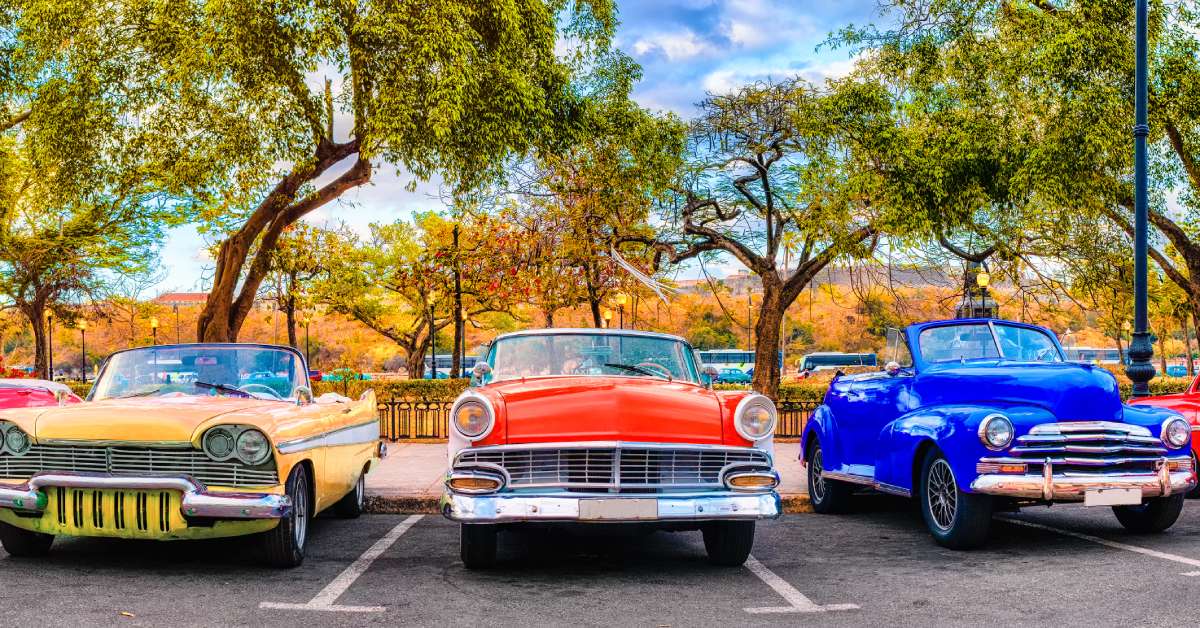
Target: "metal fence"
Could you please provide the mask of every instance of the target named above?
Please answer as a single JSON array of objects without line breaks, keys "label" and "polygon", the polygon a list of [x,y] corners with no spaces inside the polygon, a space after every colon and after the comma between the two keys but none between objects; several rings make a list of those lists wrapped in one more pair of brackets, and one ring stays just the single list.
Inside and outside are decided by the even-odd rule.
[{"label": "metal fence", "polygon": [[[452,403],[448,401],[416,402],[411,401],[389,400],[378,403],[378,413],[382,438],[390,440],[431,439],[442,439],[447,437],[449,432],[449,413]],[[807,401],[800,402],[786,401],[779,404],[779,421],[774,435],[779,438],[797,438],[801,436],[806,422],[819,403]]]}]

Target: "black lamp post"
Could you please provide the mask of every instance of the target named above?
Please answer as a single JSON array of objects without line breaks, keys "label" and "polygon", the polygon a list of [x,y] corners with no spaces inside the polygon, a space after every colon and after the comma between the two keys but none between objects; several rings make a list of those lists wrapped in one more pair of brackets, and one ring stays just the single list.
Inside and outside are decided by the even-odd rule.
[{"label": "black lamp post", "polygon": [[155,317],[151,317],[149,322],[152,330],[152,344],[156,346],[157,344],[157,332],[159,325],[159,320]]},{"label": "black lamp post", "polygon": [[430,373],[430,379],[437,380],[436,349],[436,334],[434,310],[433,306],[431,305],[429,310],[431,354]]},{"label": "black lamp post", "polygon": [[47,358],[46,379],[53,381],[53,345],[52,341],[53,323],[53,315],[50,311],[46,313],[47,331]]},{"label": "black lamp post", "polygon": [[87,375],[86,368],[87,364],[86,351],[86,338],[87,322],[81,319],[77,325],[81,335],[81,381],[86,384],[87,380]]},{"label": "black lamp post", "polygon": [[628,296],[624,293],[618,293],[615,299],[619,309],[619,328],[624,330],[624,314],[625,306],[628,300]]},{"label": "black lamp post", "polygon": [[1134,289],[1134,328],[1128,352],[1130,360],[1125,372],[1133,383],[1132,392],[1134,397],[1149,396],[1148,382],[1154,376],[1155,370],[1151,362],[1153,355],[1153,345],[1148,329],[1147,294],[1147,216],[1148,212],[1147,173],[1147,138],[1149,134],[1147,115],[1148,54],[1147,41],[1148,0],[1136,0],[1136,29],[1135,124],[1133,130],[1135,141],[1135,163],[1134,182],[1135,186]]}]

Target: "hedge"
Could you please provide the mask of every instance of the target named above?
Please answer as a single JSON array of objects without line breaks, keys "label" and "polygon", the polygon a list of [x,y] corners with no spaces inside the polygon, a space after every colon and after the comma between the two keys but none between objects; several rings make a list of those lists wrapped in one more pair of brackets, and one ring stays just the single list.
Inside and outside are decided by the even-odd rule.
[{"label": "hedge", "polygon": [[[313,387],[316,395],[332,392],[356,398],[369,388],[374,389],[377,399],[384,401],[391,400],[428,402],[451,401],[469,386],[469,378],[456,379],[380,380],[370,381],[314,382]],[[787,382],[780,386],[778,400],[784,402],[821,402],[832,378],[815,377],[810,379]],[[1158,377],[1150,381],[1150,390],[1153,395],[1177,393],[1185,391],[1192,380],[1186,377]],[[1115,372],[1122,397],[1126,399],[1131,397],[1132,383],[1120,372]],[[79,397],[86,397],[91,387],[91,383],[65,382]],[[747,390],[749,386],[734,384],[719,384],[714,387],[719,390]]]}]

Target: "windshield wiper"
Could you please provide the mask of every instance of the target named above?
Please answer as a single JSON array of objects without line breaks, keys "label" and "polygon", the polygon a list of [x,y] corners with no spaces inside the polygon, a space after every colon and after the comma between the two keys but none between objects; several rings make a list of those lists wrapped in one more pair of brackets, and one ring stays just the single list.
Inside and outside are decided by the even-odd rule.
[{"label": "windshield wiper", "polygon": [[215,390],[236,396],[246,398],[253,398],[253,395],[234,387],[228,385],[216,383],[212,383],[200,381],[194,381],[193,385],[198,388]]},{"label": "windshield wiper", "polygon": [[164,387],[160,386],[146,390],[113,397],[115,399],[121,399],[143,397],[151,395],[161,390]]},{"label": "windshield wiper", "polygon": [[613,363],[605,363],[604,366],[615,368],[644,375],[666,379],[668,381],[672,381],[671,377],[662,373],[643,368],[638,366]]}]

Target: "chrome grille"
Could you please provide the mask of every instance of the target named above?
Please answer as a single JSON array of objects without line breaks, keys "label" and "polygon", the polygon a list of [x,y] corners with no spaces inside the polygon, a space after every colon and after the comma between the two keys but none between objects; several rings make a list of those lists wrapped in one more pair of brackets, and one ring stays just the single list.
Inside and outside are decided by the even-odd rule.
[{"label": "chrome grille", "polygon": [[1169,453],[1162,442],[1145,427],[1112,422],[1094,421],[1050,423],[1035,426],[1025,435],[1017,438],[1004,457],[984,459],[990,463],[1026,463],[1032,472],[1040,471],[1046,460],[1050,461],[1055,472],[1097,472],[1117,469],[1129,471],[1154,471],[1158,461]]},{"label": "chrome grille", "polygon": [[7,479],[27,478],[38,473],[49,472],[100,473],[115,475],[141,476],[152,475],[187,475],[206,485],[243,487],[277,485],[278,477],[273,460],[261,467],[249,467],[235,460],[215,462],[201,451],[190,449],[161,449],[126,447],[85,447],[40,445],[32,447],[24,456],[0,455],[0,478]]},{"label": "chrome grille", "polygon": [[457,458],[456,468],[487,468],[490,464],[503,468],[509,478],[509,486],[516,488],[549,487],[618,490],[641,490],[691,488],[712,488],[722,486],[721,472],[727,465],[770,467],[770,457],[763,451],[749,448],[697,447],[654,447],[632,444],[616,446],[592,447],[587,446],[554,448],[509,446],[487,447],[462,451]]}]

